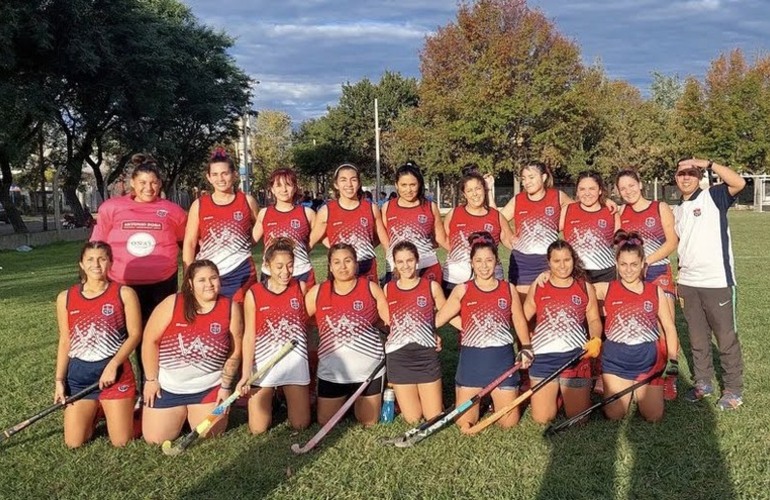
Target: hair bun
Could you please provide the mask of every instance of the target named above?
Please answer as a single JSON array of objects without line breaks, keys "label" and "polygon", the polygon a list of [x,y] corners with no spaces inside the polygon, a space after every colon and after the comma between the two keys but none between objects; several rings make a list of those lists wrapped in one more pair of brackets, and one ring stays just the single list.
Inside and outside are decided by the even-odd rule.
[{"label": "hair bun", "polygon": [[210,161],[217,161],[219,160],[224,161],[230,160],[230,156],[224,148],[220,146],[220,147],[215,148],[211,154]]}]

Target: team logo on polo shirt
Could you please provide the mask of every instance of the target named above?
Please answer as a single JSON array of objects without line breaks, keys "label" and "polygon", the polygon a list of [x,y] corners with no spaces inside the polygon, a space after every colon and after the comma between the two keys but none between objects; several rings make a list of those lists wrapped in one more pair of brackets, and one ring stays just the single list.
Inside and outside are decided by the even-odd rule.
[{"label": "team logo on polo shirt", "polygon": [[102,307],[102,314],[105,316],[110,316],[114,314],[114,308],[113,304],[104,304]]},{"label": "team logo on polo shirt", "polygon": [[552,216],[555,214],[555,210],[553,206],[547,206],[545,209],[545,214],[550,217],[551,216]]},{"label": "team logo on polo shirt", "polygon": [[493,225],[489,223],[485,223],[484,226],[484,230],[491,233],[493,230]]},{"label": "team logo on polo shirt", "polygon": [[300,308],[300,301],[296,298],[291,298],[290,301],[290,307],[295,310],[299,310]]},{"label": "team logo on polo shirt", "polygon": [[604,219],[599,219],[598,222],[598,226],[603,229],[607,227],[607,221]]},{"label": "team logo on polo shirt", "polygon": [[168,215],[168,211],[164,209],[158,209],[156,213],[157,216],[163,218],[167,216]]},{"label": "team logo on polo shirt", "polygon": [[368,219],[364,217],[361,217],[360,220],[360,225],[363,227],[368,227]]},{"label": "team logo on polo shirt", "polygon": [[643,306],[645,312],[649,313],[653,311],[653,303],[650,301],[644,301]]},{"label": "team logo on polo shirt", "polygon": [[128,391],[129,389],[129,385],[127,384],[123,384],[119,386],[118,387],[118,391],[124,393]]},{"label": "team logo on polo shirt", "polygon": [[571,299],[573,304],[577,305],[581,305],[582,303],[582,299],[580,296],[576,295],[572,295]]},{"label": "team logo on polo shirt", "polygon": [[237,221],[239,221],[243,220],[244,216],[244,214],[240,211],[235,211],[233,214],[233,219]]},{"label": "team logo on polo shirt", "polygon": [[418,296],[416,301],[418,306],[422,308],[427,306],[427,298],[424,296]]},{"label": "team logo on polo shirt", "polygon": [[356,311],[361,311],[364,309],[364,305],[363,301],[357,300],[353,302],[353,309]]},{"label": "team logo on polo shirt", "polygon": [[502,298],[498,299],[498,307],[502,310],[503,310],[507,309],[508,305],[508,301],[506,299]]},{"label": "team logo on polo shirt", "polygon": [[651,217],[647,217],[645,220],[645,225],[650,228],[654,227],[656,223],[655,218]]},{"label": "team logo on polo shirt", "polygon": [[299,229],[301,224],[300,225],[300,221],[297,219],[291,219],[290,222],[290,227],[292,227],[294,229]]},{"label": "team logo on polo shirt", "polygon": [[427,216],[423,214],[419,214],[417,218],[417,221],[421,224],[427,223],[428,219],[428,217]]},{"label": "team logo on polo shirt", "polygon": [[221,333],[222,331],[222,327],[220,323],[211,323],[210,328],[210,333],[216,335]]},{"label": "team logo on polo shirt", "polygon": [[696,208],[693,210],[693,214],[695,217],[699,217],[701,214],[701,210],[700,208]]},{"label": "team logo on polo shirt", "polygon": [[136,257],[144,257],[152,253],[156,245],[156,240],[152,235],[146,232],[138,232],[131,235],[126,242],[126,250],[132,255]]}]

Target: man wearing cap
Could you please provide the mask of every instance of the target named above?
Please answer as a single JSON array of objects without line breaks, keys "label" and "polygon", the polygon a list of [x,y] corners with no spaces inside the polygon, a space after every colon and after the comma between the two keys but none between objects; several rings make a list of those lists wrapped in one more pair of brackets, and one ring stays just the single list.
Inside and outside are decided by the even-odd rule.
[{"label": "man wearing cap", "polygon": [[[716,336],[723,373],[724,389],[716,405],[723,410],[733,410],[742,404],[743,366],[741,347],[737,337],[735,315],[735,277],[732,244],[726,213],[746,183],[742,177],[730,168],[705,159],[686,159],[677,164],[676,183],[682,197],[679,205],[674,208],[675,228],[679,237],[678,252],[678,293],[688,326],[694,369],[695,386],[684,395],[687,400],[694,402],[713,395],[714,366],[712,361],[711,334]],[[724,183],[703,189],[699,186],[706,171],[721,178]]]}]

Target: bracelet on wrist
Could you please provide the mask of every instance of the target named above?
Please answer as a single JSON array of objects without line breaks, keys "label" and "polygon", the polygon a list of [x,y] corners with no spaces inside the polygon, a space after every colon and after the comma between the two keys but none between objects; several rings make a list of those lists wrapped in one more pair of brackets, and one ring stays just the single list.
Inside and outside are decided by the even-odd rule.
[{"label": "bracelet on wrist", "polygon": [[521,349],[523,350],[525,349],[532,350],[532,344],[522,344]]},{"label": "bracelet on wrist", "polygon": [[155,379],[145,379],[145,383],[157,382],[158,381],[156,377]]},{"label": "bracelet on wrist", "polygon": [[57,378],[59,377],[55,378],[55,381],[58,382],[63,382],[64,380],[64,378]]},{"label": "bracelet on wrist", "polygon": [[221,385],[220,388],[224,390],[231,391],[233,390],[233,386],[229,386]]},{"label": "bracelet on wrist", "polygon": [[710,160],[709,158],[706,168],[706,170],[712,170],[713,164],[714,164],[713,160]]}]

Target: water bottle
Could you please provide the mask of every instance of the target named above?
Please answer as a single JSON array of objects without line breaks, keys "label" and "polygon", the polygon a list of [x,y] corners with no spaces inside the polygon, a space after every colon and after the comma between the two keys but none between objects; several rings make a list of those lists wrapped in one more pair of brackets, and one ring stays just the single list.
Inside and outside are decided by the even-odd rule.
[{"label": "water bottle", "polygon": [[394,391],[390,388],[386,388],[383,395],[383,401],[381,409],[380,423],[393,423],[395,416],[395,395]]}]

